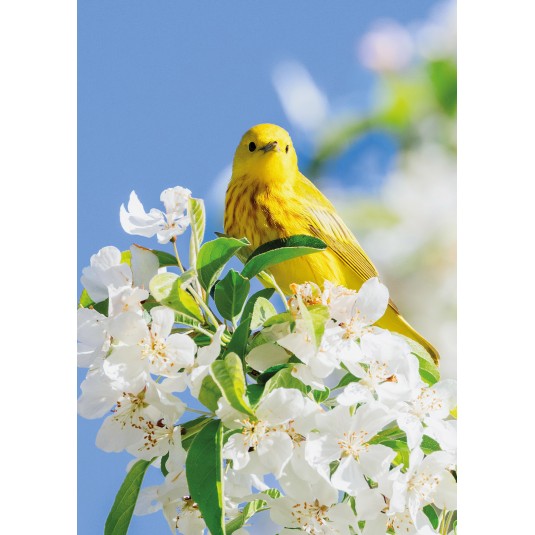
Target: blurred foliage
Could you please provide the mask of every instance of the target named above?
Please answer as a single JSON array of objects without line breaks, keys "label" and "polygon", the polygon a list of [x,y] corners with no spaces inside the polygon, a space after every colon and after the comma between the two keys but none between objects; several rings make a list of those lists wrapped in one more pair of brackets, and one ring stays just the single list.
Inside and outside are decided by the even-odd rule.
[{"label": "blurred foliage", "polygon": [[[347,111],[341,116],[329,118],[315,133],[315,149],[305,174],[316,181],[333,202],[377,266],[395,301],[406,318],[437,347],[442,356],[442,370],[445,376],[456,377],[456,149],[457,73],[456,55],[455,2],[448,2],[432,13],[429,19],[416,32],[414,26],[401,29],[415,44],[409,59],[401,58],[395,32],[388,35],[383,31],[376,57],[360,58],[377,74],[372,106],[366,112]],[[347,170],[365,156],[350,150],[371,133],[381,133],[395,141],[396,151],[386,176],[371,178],[377,182],[377,188],[367,186],[365,176],[350,177]],[[345,162],[344,173],[336,173],[337,162]]]},{"label": "blurred foliage", "polygon": [[450,151],[456,151],[456,142],[449,137],[449,123],[456,118],[457,98],[457,66],[453,57],[438,60],[422,62],[408,72],[386,73],[379,78],[378,93],[382,95],[382,102],[367,115],[360,117],[346,117],[338,124],[331,125],[320,135],[320,139],[308,170],[308,176],[319,178],[327,162],[338,157],[352,144],[364,134],[374,130],[383,130],[396,137],[400,141],[402,149],[408,149],[421,141],[418,126],[422,120],[430,117],[446,124],[438,125],[438,131],[445,133],[442,142]]}]

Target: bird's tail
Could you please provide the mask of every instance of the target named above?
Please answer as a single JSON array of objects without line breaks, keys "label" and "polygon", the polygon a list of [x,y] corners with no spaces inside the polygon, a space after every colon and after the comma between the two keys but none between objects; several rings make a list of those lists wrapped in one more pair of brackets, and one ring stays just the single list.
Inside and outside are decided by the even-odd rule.
[{"label": "bird's tail", "polygon": [[412,327],[393,307],[389,305],[385,314],[376,324],[380,327],[399,333],[419,343],[429,354],[437,366],[441,357],[435,347],[431,344]]}]

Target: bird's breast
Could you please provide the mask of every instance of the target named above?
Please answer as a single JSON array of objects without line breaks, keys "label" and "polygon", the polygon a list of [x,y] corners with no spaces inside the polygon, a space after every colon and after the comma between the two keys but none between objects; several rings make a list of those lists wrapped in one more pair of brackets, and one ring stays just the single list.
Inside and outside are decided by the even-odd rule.
[{"label": "bird's breast", "polygon": [[289,236],[289,211],[288,201],[279,193],[248,180],[240,180],[239,182],[231,183],[227,191],[224,223],[225,233],[235,237],[246,237],[251,243],[252,247],[256,248],[268,241]]}]

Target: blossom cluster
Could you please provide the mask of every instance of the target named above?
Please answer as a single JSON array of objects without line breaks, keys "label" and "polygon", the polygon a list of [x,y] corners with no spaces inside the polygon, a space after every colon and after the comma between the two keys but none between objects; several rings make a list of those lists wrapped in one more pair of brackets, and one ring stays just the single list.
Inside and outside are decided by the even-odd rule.
[{"label": "blossom cluster", "polygon": [[[162,511],[172,532],[193,535],[207,533],[254,533],[250,518],[256,511],[266,509],[282,535],[293,533],[363,535],[452,533],[456,525],[456,402],[454,381],[439,380],[438,371],[423,349],[401,335],[373,326],[384,315],[389,299],[388,289],[374,277],[356,291],[325,281],[323,288],[311,283],[294,285],[285,311],[279,314],[269,299],[273,291],[262,290],[250,298],[248,278],[231,270],[227,276],[217,280],[230,256],[247,242],[225,237],[201,245],[204,228],[204,206],[184,188],[172,188],[162,193],[166,214],[154,209],[147,213],[133,192],[127,210],[121,206],[121,223],[127,233],[157,237],[160,243],[175,242],[191,222],[190,270],[185,271],[176,247],[174,265],[170,254],[133,245],[127,253],[107,246],[94,255],[82,274],[83,293],[78,311],[78,365],[89,369],[80,389],[79,414],[86,418],[105,418],[96,437],[97,446],[107,452],[129,451],[137,462],[162,471],[162,484],[141,489],[135,508],[135,515]],[[216,467],[210,470],[195,460],[200,453]],[[277,248],[273,246],[273,263],[277,261]]]}]

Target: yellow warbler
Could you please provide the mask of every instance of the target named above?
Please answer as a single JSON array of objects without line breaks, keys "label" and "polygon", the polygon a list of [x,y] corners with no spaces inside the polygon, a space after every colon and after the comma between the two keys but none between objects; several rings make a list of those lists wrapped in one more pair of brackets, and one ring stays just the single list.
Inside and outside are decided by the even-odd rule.
[{"label": "yellow warbler", "polygon": [[[285,293],[290,294],[290,284],[310,281],[322,286],[325,279],[357,291],[367,279],[378,276],[378,272],[352,233],[344,223],[327,198],[298,169],[297,156],[289,134],[279,126],[268,124],[260,124],[247,131],[241,140],[235,152],[231,179],[227,190],[224,223],[225,233],[236,238],[247,237],[254,249],[269,241],[294,235],[308,235],[318,237],[327,244],[327,250],[273,265],[270,270]],[[437,363],[439,358],[437,350],[407,323],[391,299],[386,313],[376,325],[400,333],[420,343],[431,355]]]}]

